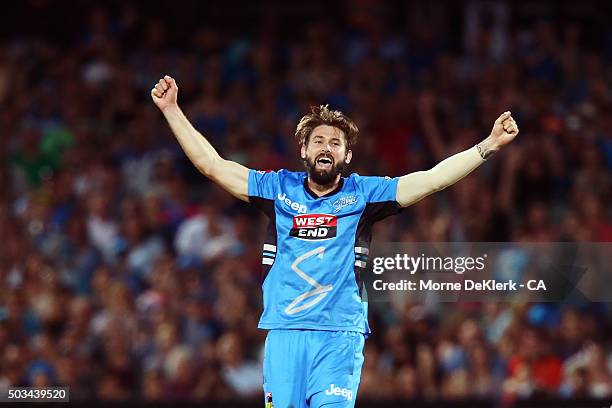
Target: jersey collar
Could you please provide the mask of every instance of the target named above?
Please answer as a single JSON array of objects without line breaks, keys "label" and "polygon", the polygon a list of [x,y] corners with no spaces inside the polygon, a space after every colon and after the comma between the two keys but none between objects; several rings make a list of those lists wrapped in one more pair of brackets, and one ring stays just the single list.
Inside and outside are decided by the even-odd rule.
[{"label": "jersey collar", "polygon": [[325,195],[319,196],[312,190],[310,188],[308,184],[308,176],[307,174],[304,178],[303,183],[305,189],[308,194],[315,199],[333,196],[334,195],[339,192],[342,188],[344,183],[344,179],[345,178],[341,177],[338,184],[336,188]]}]

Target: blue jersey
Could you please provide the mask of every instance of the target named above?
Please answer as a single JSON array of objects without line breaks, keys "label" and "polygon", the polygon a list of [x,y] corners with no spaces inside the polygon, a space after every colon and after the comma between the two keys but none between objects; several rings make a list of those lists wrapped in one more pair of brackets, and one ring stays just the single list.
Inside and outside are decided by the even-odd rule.
[{"label": "blue jersey", "polygon": [[248,192],[250,202],[265,212],[270,220],[262,255],[262,261],[264,273],[263,288],[263,312],[258,327],[264,329],[298,329],[354,331],[362,333],[369,333],[367,318],[367,302],[360,276],[364,269],[368,258],[372,226],[375,222],[398,212],[400,207],[396,200],[397,178],[360,176],[356,174],[341,179],[339,186],[333,191],[320,198],[308,188],[306,173],[283,170],[277,172],[249,171]]}]

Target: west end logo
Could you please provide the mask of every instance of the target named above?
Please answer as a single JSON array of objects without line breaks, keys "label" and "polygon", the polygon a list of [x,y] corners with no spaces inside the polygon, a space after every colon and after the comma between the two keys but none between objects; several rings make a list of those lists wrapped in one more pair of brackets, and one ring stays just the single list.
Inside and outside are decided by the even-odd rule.
[{"label": "west end logo", "polygon": [[286,193],[278,193],[277,197],[280,201],[285,203],[287,205],[293,210],[297,211],[299,215],[300,214],[306,214],[308,210],[306,206],[302,204],[295,202],[291,201],[286,195]]},{"label": "west end logo", "polygon": [[342,197],[335,201],[332,205],[334,208],[334,213],[338,212],[343,208],[354,204],[357,203],[357,198],[354,196],[345,196],[347,197]]},{"label": "west end logo", "polygon": [[296,238],[307,240],[323,240],[333,238],[335,238],[337,233],[337,217],[333,215],[323,214],[309,214],[305,215],[298,215],[293,217],[293,225],[289,235]]}]

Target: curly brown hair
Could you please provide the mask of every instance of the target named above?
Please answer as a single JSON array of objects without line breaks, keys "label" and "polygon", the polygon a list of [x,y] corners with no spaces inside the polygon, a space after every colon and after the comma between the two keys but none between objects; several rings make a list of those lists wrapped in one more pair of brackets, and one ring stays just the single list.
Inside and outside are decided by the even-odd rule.
[{"label": "curly brown hair", "polygon": [[308,139],[314,129],[318,126],[323,125],[327,125],[335,127],[341,130],[344,134],[347,145],[347,150],[356,144],[359,130],[355,123],[347,116],[340,111],[330,109],[328,104],[327,105],[311,106],[311,113],[306,115],[301,118],[296,128],[295,136],[301,146],[308,143]]}]

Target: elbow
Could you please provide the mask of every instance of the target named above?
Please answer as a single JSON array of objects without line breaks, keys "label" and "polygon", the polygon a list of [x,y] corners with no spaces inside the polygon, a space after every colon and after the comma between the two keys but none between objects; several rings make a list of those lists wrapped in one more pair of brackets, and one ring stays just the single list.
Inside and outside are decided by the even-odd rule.
[{"label": "elbow", "polygon": [[194,164],[198,171],[207,177],[211,177],[213,171],[213,167],[210,162],[202,161],[195,161]]},{"label": "elbow", "polygon": [[210,178],[214,178],[215,169],[219,167],[219,162],[220,158],[200,158],[195,160],[194,159],[194,164],[197,169],[205,176]]}]

